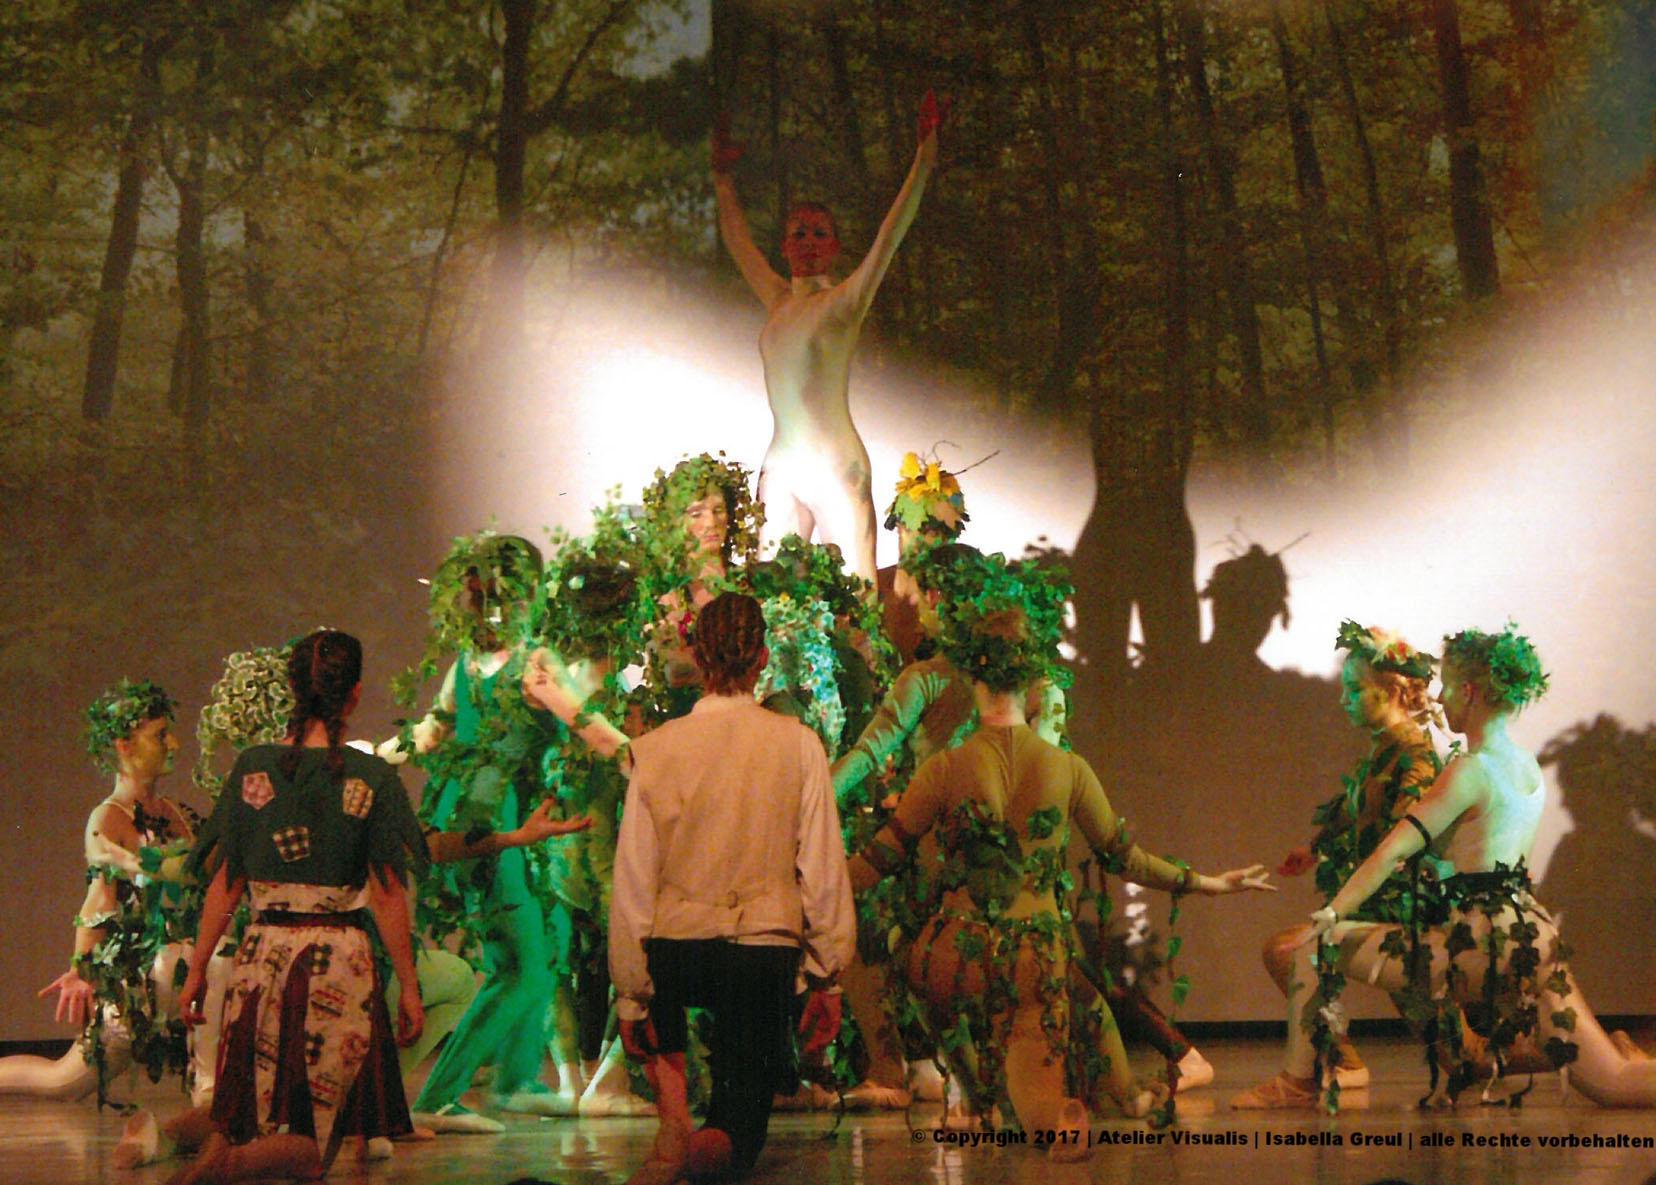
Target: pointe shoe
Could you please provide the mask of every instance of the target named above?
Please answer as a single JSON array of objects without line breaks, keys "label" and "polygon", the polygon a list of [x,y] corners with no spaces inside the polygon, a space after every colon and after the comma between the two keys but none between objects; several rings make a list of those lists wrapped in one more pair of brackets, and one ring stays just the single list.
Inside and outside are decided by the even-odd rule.
[{"label": "pointe shoe", "polygon": [[1196,1047],[1191,1047],[1177,1063],[1178,1076],[1175,1090],[1180,1093],[1210,1084],[1215,1078],[1215,1069]]},{"label": "pointe shoe", "polygon": [[164,1158],[161,1149],[161,1133],[153,1112],[141,1108],[128,1117],[123,1128],[122,1136],[111,1154],[111,1162],[116,1168],[131,1169],[154,1163]]},{"label": "pointe shoe", "polygon": [[904,1110],[911,1104],[911,1092],[901,1087],[887,1085],[871,1080],[865,1080],[844,1093],[845,1106],[848,1110],[859,1111],[884,1110]]},{"label": "pointe shoe", "polygon": [[435,1112],[414,1112],[411,1117],[415,1124],[439,1134],[498,1134],[505,1131],[505,1126],[498,1121],[471,1111],[457,1103],[449,1103]]},{"label": "pointe shoe", "polygon": [[492,1106],[496,1109],[512,1113],[534,1115],[545,1117],[569,1117],[577,1115],[580,1100],[578,1096],[573,1096],[547,1090],[526,1090],[493,1096],[490,1101]]},{"label": "pointe shoe", "polygon": [[1303,1085],[1283,1072],[1263,1083],[1233,1096],[1229,1105],[1234,1109],[1299,1109],[1316,1107],[1320,1096],[1315,1088]]},{"label": "pointe shoe", "polygon": [[[1059,1131],[1074,1132],[1078,1136],[1089,1130],[1090,1121],[1085,1106],[1078,1099],[1067,1099],[1062,1106],[1057,1127]],[[1048,1145],[1048,1160],[1058,1163],[1072,1163],[1086,1159],[1090,1154],[1087,1140],[1077,1140],[1073,1142],[1054,1142]]]}]

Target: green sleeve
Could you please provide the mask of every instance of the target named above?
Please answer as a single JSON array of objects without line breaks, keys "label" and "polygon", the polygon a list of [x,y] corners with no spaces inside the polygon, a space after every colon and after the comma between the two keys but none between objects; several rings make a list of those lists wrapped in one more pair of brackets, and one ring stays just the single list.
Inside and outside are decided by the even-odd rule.
[{"label": "green sleeve", "polygon": [[937,691],[936,682],[911,666],[900,674],[853,746],[836,761],[831,771],[831,778],[837,803],[843,808],[848,793],[880,770],[888,758],[901,751]]}]

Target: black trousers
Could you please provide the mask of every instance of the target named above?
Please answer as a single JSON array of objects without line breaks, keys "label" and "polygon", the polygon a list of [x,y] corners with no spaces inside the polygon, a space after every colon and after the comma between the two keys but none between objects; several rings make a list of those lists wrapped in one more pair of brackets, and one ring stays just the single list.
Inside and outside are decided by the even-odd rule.
[{"label": "black trousers", "polygon": [[687,1043],[686,1007],[705,1009],[712,1017],[709,1045],[712,1094],[705,1125],[725,1132],[733,1143],[732,1173],[750,1172],[763,1146],[774,1095],[779,1088],[791,1091],[798,1085],[792,1032],[793,990],[800,953],[796,947],[745,945],[718,939],[687,940],[651,938],[643,944],[655,993],[649,1012],[662,1053],[683,1053]]}]

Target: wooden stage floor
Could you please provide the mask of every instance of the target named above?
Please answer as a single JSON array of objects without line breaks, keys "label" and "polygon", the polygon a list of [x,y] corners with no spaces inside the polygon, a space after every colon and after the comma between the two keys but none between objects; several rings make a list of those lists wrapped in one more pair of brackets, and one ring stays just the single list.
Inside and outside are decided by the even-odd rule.
[{"label": "wooden stage floor", "polygon": [[[1099,1145],[1088,1162],[1059,1166],[1026,1146],[960,1148],[936,1142],[937,1105],[921,1106],[909,1114],[846,1115],[835,1133],[832,1113],[778,1114],[754,1176],[755,1185],[838,1183],[893,1185],[975,1185],[994,1181],[1034,1185],[1236,1185],[1265,1182],[1365,1185],[1384,1181],[1428,1185],[1656,1185],[1656,1147],[1602,1145],[1656,1140],[1656,1111],[1602,1111],[1575,1093],[1561,1099],[1557,1076],[1541,1076],[1521,1109],[1479,1106],[1472,1091],[1454,1113],[1422,1113],[1413,1106],[1425,1083],[1417,1047],[1403,1040],[1361,1041],[1375,1077],[1369,1090],[1348,1093],[1337,1119],[1310,1112],[1239,1112],[1228,1109],[1228,1095],[1273,1073],[1281,1049],[1275,1042],[1226,1040],[1201,1045],[1219,1072],[1214,1085],[1181,1096],[1177,1131],[1231,1142],[1176,1143],[1170,1132],[1157,1142]],[[654,1133],[653,1119],[551,1120],[506,1116],[507,1132],[498,1136],[445,1136],[434,1142],[398,1145],[393,1160],[365,1166],[340,1159],[328,1180],[376,1185],[503,1184],[525,1175],[570,1185],[618,1185],[642,1161]],[[121,1116],[82,1104],[0,1099],[0,1181],[7,1185],[71,1185],[78,1182],[159,1185],[176,1169],[176,1163],[126,1172],[109,1167],[107,1157],[121,1130]],[[138,1098],[166,1112],[183,1102],[176,1086],[142,1084]],[[1093,1120],[1092,1133],[1146,1137],[1145,1125],[1111,1117]],[[1340,1145],[1279,1142],[1340,1135]],[[1543,1146],[1558,1137],[1577,1139],[1577,1146]],[[1448,1137],[1448,1146],[1427,1146],[1427,1139]]]}]

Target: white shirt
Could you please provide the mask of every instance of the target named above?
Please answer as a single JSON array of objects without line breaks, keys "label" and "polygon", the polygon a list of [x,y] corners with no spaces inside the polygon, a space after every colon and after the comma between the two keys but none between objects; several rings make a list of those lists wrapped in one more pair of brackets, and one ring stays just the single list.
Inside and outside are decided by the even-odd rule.
[{"label": "white shirt", "polygon": [[671,722],[632,743],[634,765],[617,842],[609,934],[610,967],[621,1019],[641,1019],[653,994],[642,944],[646,938],[726,939],[745,944],[800,946],[810,975],[835,976],[849,961],[855,946],[855,916],[841,835],[824,751],[816,735],[797,720],[765,709],[746,695],[705,695],[687,716]]}]

